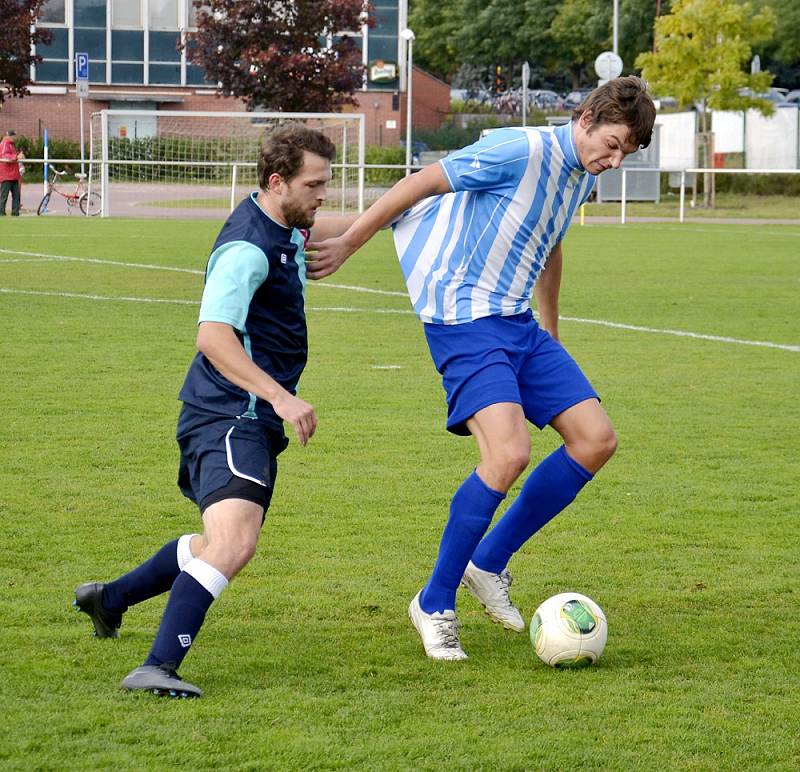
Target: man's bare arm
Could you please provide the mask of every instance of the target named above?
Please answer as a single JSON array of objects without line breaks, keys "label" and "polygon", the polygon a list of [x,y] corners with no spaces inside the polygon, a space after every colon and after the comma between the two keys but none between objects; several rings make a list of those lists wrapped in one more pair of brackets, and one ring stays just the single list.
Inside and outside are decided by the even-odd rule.
[{"label": "man's bare arm", "polygon": [[351,225],[342,236],[320,242],[309,243],[308,248],[312,253],[307,256],[307,276],[312,279],[320,279],[335,272],[347,258],[367,241],[381,228],[396,220],[402,213],[423,199],[430,196],[450,192],[450,186],[440,164],[437,163],[403,179],[397,183]]},{"label": "man's bare arm", "polygon": [[316,430],[317,420],[313,407],[289,392],[253,362],[242,346],[231,325],[218,322],[200,322],[197,338],[197,347],[220,373],[231,382],[243,389],[269,402],[280,418],[292,424],[300,444],[305,446]]},{"label": "man's bare arm", "polygon": [[560,242],[551,251],[547,261],[534,286],[534,292],[539,318],[539,325],[555,339],[559,341],[558,323],[559,315],[559,297],[561,281],[563,257]]}]

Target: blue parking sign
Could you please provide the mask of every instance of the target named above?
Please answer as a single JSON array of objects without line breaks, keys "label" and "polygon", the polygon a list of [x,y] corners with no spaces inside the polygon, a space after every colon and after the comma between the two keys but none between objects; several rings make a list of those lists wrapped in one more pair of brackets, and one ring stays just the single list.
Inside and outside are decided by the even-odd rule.
[{"label": "blue parking sign", "polygon": [[76,80],[88,80],[89,76],[89,58],[88,53],[75,53],[76,69]]}]

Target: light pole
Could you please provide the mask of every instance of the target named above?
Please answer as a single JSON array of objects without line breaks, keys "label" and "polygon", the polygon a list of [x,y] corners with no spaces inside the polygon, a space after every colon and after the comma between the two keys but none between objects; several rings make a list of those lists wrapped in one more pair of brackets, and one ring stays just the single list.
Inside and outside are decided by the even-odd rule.
[{"label": "light pole", "polygon": [[406,176],[410,176],[411,170],[412,146],[412,91],[413,69],[413,42],[415,38],[415,33],[409,28],[405,28],[400,32],[400,36],[406,41],[407,48],[406,65],[407,69],[406,84],[406,91],[407,95],[406,106],[407,119],[406,126]]}]

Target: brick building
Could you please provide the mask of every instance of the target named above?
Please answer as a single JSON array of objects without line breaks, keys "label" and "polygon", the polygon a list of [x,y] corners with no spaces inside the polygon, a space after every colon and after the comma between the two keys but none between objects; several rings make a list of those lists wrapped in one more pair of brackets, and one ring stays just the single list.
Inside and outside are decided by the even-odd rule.
[{"label": "brick building", "polygon": [[[90,114],[103,109],[244,111],[244,104],[235,98],[218,96],[215,88],[204,81],[202,69],[188,62],[178,44],[193,27],[196,12],[191,0],[45,0],[38,23],[53,32],[53,42],[36,50],[44,61],[31,69],[31,94],[22,99],[7,99],[0,110],[0,129],[14,128],[21,136],[40,137],[46,127],[51,137],[77,141],[80,135],[79,102],[76,89],[75,54],[81,52],[89,55],[89,96],[84,102],[84,132],[87,139]],[[375,26],[348,33],[361,49],[367,74],[363,88],[355,94],[359,106],[348,109],[365,114],[367,144],[396,145],[405,134],[406,58],[407,46],[399,33],[407,25],[407,0],[377,0],[372,3]],[[414,128],[438,129],[449,109],[449,85],[414,67],[412,117]]]}]

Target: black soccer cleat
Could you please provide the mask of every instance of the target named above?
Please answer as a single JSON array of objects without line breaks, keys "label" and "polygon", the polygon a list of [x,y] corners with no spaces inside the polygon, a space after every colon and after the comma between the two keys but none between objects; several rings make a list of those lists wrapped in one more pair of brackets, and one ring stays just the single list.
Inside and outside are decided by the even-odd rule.
[{"label": "black soccer cleat", "polygon": [[99,638],[118,638],[123,614],[109,612],[102,606],[102,596],[104,584],[100,583],[86,583],[79,586],[75,591],[75,599],[73,603],[77,610],[89,615],[95,629],[95,636]]},{"label": "black soccer cleat", "polygon": [[146,691],[158,696],[166,696],[176,698],[198,698],[202,696],[202,692],[200,688],[188,682],[182,680],[175,670],[165,665],[143,665],[135,669],[122,680],[121,688],[130,691]]}]

